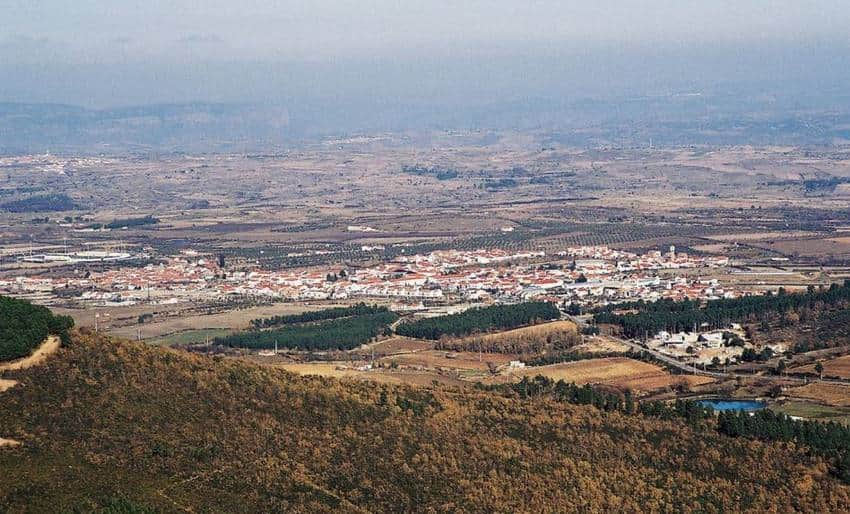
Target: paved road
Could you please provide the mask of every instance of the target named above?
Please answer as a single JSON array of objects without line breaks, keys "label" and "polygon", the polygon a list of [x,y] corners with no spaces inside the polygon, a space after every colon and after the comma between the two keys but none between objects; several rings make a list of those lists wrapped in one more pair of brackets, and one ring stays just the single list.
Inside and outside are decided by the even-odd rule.
[{"label": "paved road", "polygon": [[681,370],[686,373],[712,377],[717,378],[731,378],[742,377],[751,378],[755,377],[769,381],[773,381],[806,383],[815,381],[825,383],[844,385],[850,385],[848,381],[828,379],[815,380],[791,376],[779,376],[763,374],[758,374],[734,372],[721,372],[701,370],[655,350],[643,346],[632,341],[624,340],[620,339],[620,341],[637,351],[642,351],[650,354],[655,358]]},{"label": "paved road", "polygon": [[[648,353],[657,359],[681,370],[685,373],[712,377],[721,379],[726,378],[746,377],[751,378],[755,377],[770,381],[774,381],[806,383],[814,381],[818,381],[824,383],[843,385],[850,385],[850,381],[827,379],[814,380],[810,379],[790,376],[781,376],[734,372],[721,372],[701,370],[655,350],[646,347],[635,342],[618,338],[618,340],[636,351],[642,351]],[[573,321],[580,327],[586,324],[587,316],[577,317],[576,316],[564,315],[564,317]]]}]

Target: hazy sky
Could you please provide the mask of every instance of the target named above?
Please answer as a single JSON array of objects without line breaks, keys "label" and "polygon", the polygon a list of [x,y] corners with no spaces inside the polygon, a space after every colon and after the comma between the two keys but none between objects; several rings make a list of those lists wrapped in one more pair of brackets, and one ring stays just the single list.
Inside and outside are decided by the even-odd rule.
[{"label": "hazy sky", "polygon": [[555,89],[585,92],[673,87],[717,81],[798,81],[839,82],[846,78],[850,40],[850,3],[846,0],[541,0],[392,1],[388,0],[234,1],[144,0],[0,0],[0,101],[51,101],[96,106],[178,101],[292,101],[300,98],[385,96],[390,101],[439,97],[459,101],[479,93],[488,100],[543,95]]}]

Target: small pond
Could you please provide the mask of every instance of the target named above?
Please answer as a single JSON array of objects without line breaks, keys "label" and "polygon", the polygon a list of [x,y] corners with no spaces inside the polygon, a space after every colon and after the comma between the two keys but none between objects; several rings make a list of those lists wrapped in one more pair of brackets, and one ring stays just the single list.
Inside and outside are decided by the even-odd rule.
[{"label": "small pond", "polygon": [[703,406],[712,408],[717,411],[730,411],[730,410],[750,412],[763,409],[768,405],[765,401],[751,400],[716,399],[715,399],[698,400],[697,403]]}]

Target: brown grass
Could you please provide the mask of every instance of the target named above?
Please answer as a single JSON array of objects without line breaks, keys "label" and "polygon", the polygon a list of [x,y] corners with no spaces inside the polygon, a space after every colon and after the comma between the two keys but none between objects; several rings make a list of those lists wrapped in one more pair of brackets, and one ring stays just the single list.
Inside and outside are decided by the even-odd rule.
[{"label": "brown grass", "polygon": [[587,337],[584,342],[576,346],[569,351],[572,353],[596,353],[619,352],[626,352],[632,348],[616,338],[604,336]]},{"label": "brown grass", "polygon": [[804,386],[794,389],[789,392],[789,396],[814,400],[833,406],[850,406],[850,386],[819,382],[814,382]]},{"label": "brown grass", "polygon": [[[320,305],[310,306],[295,304],[278,303],[278,304],[254,307],[245,309],[237,309],[219,313],[206,315],[200,314],[175,316],[145,324],[139,325],[133,323],[123,326],[110,327],[105,331],[110,334],[130,339],[137,339],[137,330],[141,329],[141,335],[143,339],[148,339],[191,330],[215,328],[236,329],[245,329],[249,327],[252,319],[269,317],[279,315],[295,314],[335,306],[331,305],[324,306]],[[90,323],[78,319],[77,324],[81,326],[93,326],[93,317]],[[111,318],[126,316],[126,313],[112,313]],[[75,315],[75,320],[80,315]]]},{"label": "brown grass", "polygon": [[435,382],[447,385],[462,385],[466,383],[457,378],[432,372],[395,371],[394,370],[378,369],[370,371],[359,371],[341,363],[295,363],[291,364],[273,365],[275,367],[279,367],[288,371],[303,375],[312,375],[339,378],[350,378],[362,380],[369,380],[382,383],[401,384],[420,386],[430,386]]},{"label": "brown grass", "polygon": [[[823,372],[824,376],[835,376],[846,379],[850,377],[850,355],[843,356],[821,362],[823,366]],[[815,363],[805,365],[793,368],[790,371],[797,373],[809,373],[817,375],[815,369]]]},{"label": "brown grass", "polygon": [[368,352],[374,350],[375,353],[388,354],[411,352],[433,349],[434,345],[433,341],[428,341],[403,337],[394,337],[375,343],[366,346]]},{"label": "brown grass", "polygon": [[557,321],[539,324],[505,331],[486,335],[479,338],[485,341],[500,341],[504,339],[527,338],[544,338],[551,333],[567,331],[576,332],[577,328],[574,322],[566,320]]},{"label": "brown grass", "polygon": [[486,353],[480,354],[473,352],[456,352],[431,350],[413,353],[396,355],[383,358],[381,362],[387,363],[394,362],[400,365],[409,366],[417,366],[430,369],[439,368],[478,371],[488,371],[487,362],[492,362],[498,365],[506,364],[517,357],[506,354]]},{"label": "brown grass", "polygon": [[481,349],[486,352],[495,352],[507,354],[535,354],[550,350],[565,350],[581,342],[581,337],[577,332],[577,326],[572,321],[556,321],[484,335],[476,335],[457,339],[441,340],[436,347],[440,349],[459,351],[477,351]]},{"label": "brown grass", "polygon": [[674,376],[659,366],[623,357],[594,359],[536,367],[527,368],[516,373],[516,377],[543,375],[555,380],[562,380],[579,384],[589,383],[593,384],[598,383],[625,389],[647,392],[652,391],[682,383],[692,386],[712,382],[712,378],[708,377],[687,375]]}]

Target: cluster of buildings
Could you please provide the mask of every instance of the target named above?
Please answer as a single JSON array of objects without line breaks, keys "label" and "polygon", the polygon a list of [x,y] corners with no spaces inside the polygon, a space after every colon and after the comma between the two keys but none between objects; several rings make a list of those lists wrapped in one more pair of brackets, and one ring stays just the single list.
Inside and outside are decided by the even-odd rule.
[{"label": "cluster of buildings", "polygon": [[676,333],[661,331],[647,341],[647,345],[665,355],[697,364],[709,364],[713,361],[722,363],[739,361],[745,347],[753,347],[742,327],[739,323],[732,323],[728,328],[720,330],[712,330],[705,327],[696,327],[692,330],[687,332],[683,331]]},{"label": "cluster of buildings", "polygon": [[22,277],[0,280],[0,291],[21,296],[29,294],[58,295],[86,302],[103,303],[170,302],[216,300],[229,297],[249,296],[291,301],[360,299],[367,301],[385,299],[400,305],[445,304],[464,302],[503,302],[543,299],[565,303],[595,304],[633,299],[730,297],[738,293],[723,288],[714,280],[702,280],[683,277],[661,278],[656,271],[664,269],[725,266],[729,261],[721,257],[690,257],[684,254],[653,252],[641,255],[599,247],[576,247],[548,256],[542,251],[471,250],[442,250],[423,255],[401,256],[391,262],[360,269],[318,268],[271,271],[257,268],[244,270],[223,269],[214,261],[189,250],[163,263],[139,267],[130,267],[52,278]]},{"label": "cluster of buildings", "polygon": [[63,175],[67,170],[80,169],[116,163],[115,159],[100,157],[65,157],[48,154],[38,154],[7,156],[0,156],[0,169],[7,168],[15,168],[24,167],[31,171],[52,172]]}]

